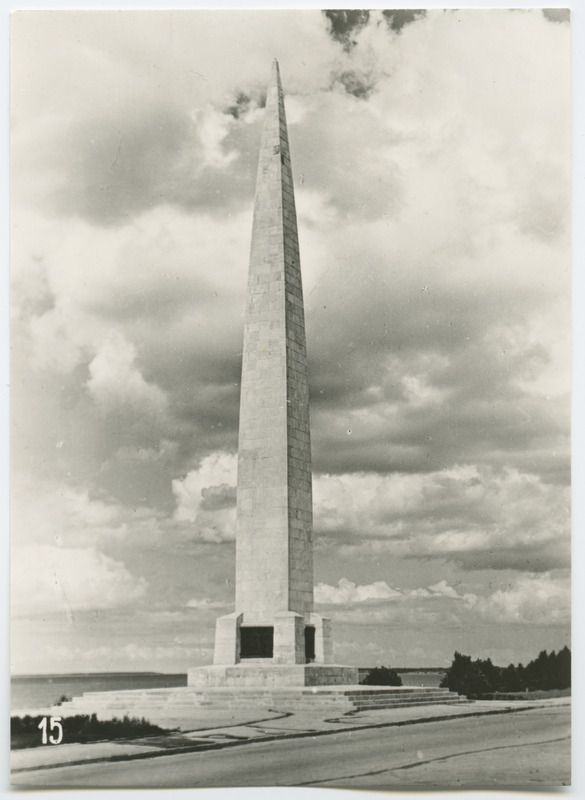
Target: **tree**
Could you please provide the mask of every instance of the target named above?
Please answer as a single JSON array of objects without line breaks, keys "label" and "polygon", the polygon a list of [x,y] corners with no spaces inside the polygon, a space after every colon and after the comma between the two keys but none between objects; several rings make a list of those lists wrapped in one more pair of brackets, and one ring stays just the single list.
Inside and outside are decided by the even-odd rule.
[{"label": "tree", "polygon": [[569,688],[571,684],[571,654],[569,648],[565,646],[558,654],[553,651],[549,654],[544,650],[539,653],[538,657],[524,666],[520,663],[516,666],[510,664],[505,668],[495,666],[490,659],[472,661],[471,657],[455,652],[452,663],[440,685],[469,697],[500,692],[511,692],[559,689]]},{"label": "tree", "polygon": [[455,652],[453,661],[441,683],[441,686],[464,695],[476,694],[489,691],[489,679],[484,673],[478,665],[478,662],[472,662],[471,657]]},{"label": "tree", "polygon": [[557,688],[562,689],[571,687],[571,652],[566,645],[557,655],[557,681],[558,683]]},{"label": "tree", "polygon": [[524,668],[522,664],[519,664],[516,668],[512,663],[503,669],[501,675],[500,690],[504,692],[516,692],[523,691],[523,676]]}]

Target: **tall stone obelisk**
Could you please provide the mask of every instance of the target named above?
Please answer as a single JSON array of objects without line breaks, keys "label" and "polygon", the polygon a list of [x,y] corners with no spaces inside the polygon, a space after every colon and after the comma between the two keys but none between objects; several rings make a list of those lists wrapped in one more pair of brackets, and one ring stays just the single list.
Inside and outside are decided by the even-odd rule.
[{"label": "tall stone obelisk", "polygon": [[313,613],[312,491],[308,380],[304,314],[294,190],[284,104],[278,64],[274,59],[267,98],[258,165],[245,320],[240,405],[237,503],[235,613],[217,619],[213,667],[189,670],[190,685],[258,684],[265,685],[357,683],[356,668],[329,666],[332,656],[329,621]]},{"label": "tall stone obelisk", "polygon": [[312,523],[312,491],[309,419],[309,398],[303,300],[293,183],[283,97],[278,65],[275,59],[267,99],[258,166],[246,310],[242,369],[239,430],[236,559],[236,607],[249,620],[259,625],[274,617],[275,612],[288,612],[306,615],[313,611]]}]

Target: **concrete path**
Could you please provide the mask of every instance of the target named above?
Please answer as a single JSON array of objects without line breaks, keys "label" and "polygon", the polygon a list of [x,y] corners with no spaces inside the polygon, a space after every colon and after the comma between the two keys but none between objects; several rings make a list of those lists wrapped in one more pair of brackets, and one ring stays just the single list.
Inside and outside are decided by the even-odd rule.
[{"label": "concrete path", "polygon": [[209,712],[194,727],[192,718],[189,727],[172,733],[129,740],[86,744],[64,744],[12,751],[11,756],[12,783],[20,785],[55,785],[51,772],[57,768],[120,761],[129,761],[168,757],[183,753],[194,753],[204,750],[217,750],[255,743],[308,738],[312,740],[340,733],[421,725],[425,723],[507,715],[521,715],[532,709],[563,709],[567,714],[571,706],[569,697],[536,702],[510,701],[472,702],[461,705],[439,705],[347,713],[338,718],[324,718],[322,711],[293,714],[276,710],[260,712],[256,715],[240,711],[237,715],[227,713]]}]

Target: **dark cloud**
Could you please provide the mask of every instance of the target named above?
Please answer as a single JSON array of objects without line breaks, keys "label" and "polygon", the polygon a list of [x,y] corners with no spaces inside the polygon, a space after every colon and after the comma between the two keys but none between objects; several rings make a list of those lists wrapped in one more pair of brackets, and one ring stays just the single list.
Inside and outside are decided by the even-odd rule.
[{"label": "dark cloud", "polygon": [[[327,10],[323,12],[330,24],[330,34],[334,40],[341,44],[344,50],[349,53],[357,44],[357,40],[353,37],[370,21],[370,11],[364,9],[352,10]],[[388,26],[389,30],[399,32],[405,26],[425,16],[427,12],[421,9],[389,9],[381,11]]]},{"label": "dark cloud", "polygon": [[370,16],[370,11],[361,9],[353,10],[327,10],[323,12],[330,24],[330,31],[332,38],[341,44],[347,53],[356,45],[356,41],[351,37],[367,24]]},{"label": "dark cloud", "polygon": [[521,572],[543,573],[554,569],[570,567],[570,548],[567,542],[550,541],[540,545],[535,545],[531,547],[507,547],[500,545],[493,549],[446,552],[440,554],[465,569],[470,571],[489,570],[515,570]]},{"label": "dark cloud", "polygon": [[[433,471],[441,467],[441,463],[438,455],[422,448],[402,446],[394,443],[388,431],[365,436],[359,434],[353,435],[355,428],[340,425],[338,433],[331,432],[335,422],[330,417],[322,421],[313,414],[312,419],[312,451],[313,467],[316,472],[337,473],[377,471],[381,473]],[[334,419],[338,420],[341,415],[337,414]]]},{"label": "dark cloud", "polygon": [[426,10],[418,9],[393,9],[391,10],[383,10],[382,13],[388,25],[391,30],[400,31],[404,26],[409,24],[426,15]]},{"label": "dark cloud", "polygon": [[172,193],[174,188],[170,167],[189,138],[189,118],[168,108],[133,119],[130,113],[125,118],[93,119],[69,130],[67,149],[58,155],[65,169],[63,193],[57,195],[56,202],[62,212],[75,214],[100,224],[114,224],[127,221],[136,212],[150,208]]},{"label": "dark cloud", "polygon": [[[358,43],[354,36],[370,22],[370,11],[364,10],[329,10],[323,12],[330,23],[330,33],[333,39],[341,44],[345,52],[349,54]],[[333,76],[331,86],[342,85],[347,93],[361,99],[369,99],[379,79],[379,75],[367,74],[353,67],[341,71]],[[383,10],[382,13],[390,31],[398,32],[406,25],[427,14],[424,10]]]},{"label": "dark cloud", "polygon": [[[534,296],[509,305],[501,303],[502,318],[495,314],[487,293],[482,297],[443,294],[441,300],[413,302],[410,308],[398,289],[393,297],[372,291],[370,304],[361,306],[358,290],[344,294],[345,302],[356,302],[353,312],[343,316],[342,308],[317,310],[308,315],[314,462],[317,470],[330,473],[355,470],[406,471],[432,471],[457,462],[497,463],[503,460],[541,475],[544,468],[553,480],[568,479],[568,442],[563,440],[568,423],[568,399],[562,396],[554,400],[531,393],[530,384],[550,358],[540,345],[515,343],[513,326],[522,319]],[[495,337],[493,332],[507,318],[511,331]],[[441,305],[443,318],[435,314],[435,301]],[[541,457],[548,449],[551,459]]]},{"label": "dark cloud", "polygon": [[[119,406],[106,413],[97,406],[86,390],[87,364],[82,364],[69,375],[60,377],[59,382],[51,381],[46,370],[38,369],[20,385],[21,399],[12,417],[12,454],[15,467],[28,473],[78,486],[100,486],[109,494],[131,504],[143,504],[148,500],[164,507],[171,498],[168,461],[126,463],[116,460],[116,451],[125,449],[135,453],[138,449],[153,450],[158,447],[168,425],[165,419],[146,416],[129,407]],[[38,392],[43,396],[43,404],[33,402]]]},{"label": "dark cloud", "polygon": [[507,398],[496,398],[494,394],[481,400],[466,399],[465,389],[452,391],[446,398],[436,402],[416,404],[406,400],[368,405],[371,398],[364,391],[364,403],[357,392],[353,396],[353,404],[337,403],[333,408],[313,407],[313,462],[317,471],[338,473],[354,471],[405,472],[429,472],[462,462],[493,464],[506,463],[554,482],[566,483],[569,479],[569,442],[564,433],[567,424],[558,420],[564,414],[568,419],[569,407],[568,398],[562,398],[553,403],[545,398],[535,398],[524,391],[500,384],[501,391],[507,391]]},{"label": "dark cloud", "polygon": [[[205,111],[193,119],[186,113],[167,106],[137,114],[130,112],[123,116],[95,118],[70,127],[61,140],[52,144],[52,152],[38,155],[40,171],[50,166],[59,170],[60,184],[50,201],[57,214],[77,216],[100,225],[123,225],[140,213],[164,204],[176,205],[189,210],[203,209],[208,213],[224,212],[235,207],[253,192],[253,170],[256,158],[252,146],[256,126],[237,125],[241,113],[229,110],[224,117],[239,129],[232,135],[227,125],[223,142],[218,144],[218,154],[236,153],[237,163],[228,171],[220,161],[208,163],[200,139]],[[240,159],[241,149],[250,146],[250,152]]]},{"label": "dark cloud", "polygon": [[179,445],[179,457],[184,468],[193,465],[197,458],[217,450],[232,452],[237,447],[237,429],[239,414],[239,387],[232,385],[221,387],[197,388],[191,391],[186,386],[175,405],[175,413],[182,424],[178,426],[183,432]]},{"label": "dark cloud", "polygon": [[[383,399],[394,400],[400,396],[399,382],[407,368],[418,368],[414,361],[426,354],[425,368],[440,386],[447,379],[472,380],[476,391],[494,385],[494,373],[517,377],[521,361],[519,353],[503,354],[486,338],[491,329],[503,324],[514,325],[522,321],[532,304],[546,302],[537,290],[507,297],[496,287],[470,285],[467,289],[435,285],[431,290],[423,285],[424,277],[404,269],[377,267],[365,253],[363,263],[348,264],[319,283],[307,298],[307,318],[309,349],[314,383],[313,404],[337,405],[338,400],[350,406],[355,402],[354,393],[366,394],[371,387],[381,387]],[[529,348],[537,361],[546,357],[540,349]],[[457,355],[457,359],[446,364],[442,358]],[[491,355],[488,364],[476,358]],[[374,401],[363,398],[363,407]],[[389,363],[388,358],[398,359],[395,364]],[[523,348],[521,356],[531,355]]]},{"label": "dark cloud", "polygon": [[[416,526],[416,515],[411,519],[404,513],[401,518],[407,523],[402,533],[393,534],[392,538],[368,539],[352,526],[342,527],[335,531],[335,536],[320,527],[318,514],[315,518],[315,536],[317,552],[328,554],[346,545],[356,553],[375,553],[378,560],[381,552],[411,561],[426,563],[431,557],[435,563],[450,564],[469,572],[508,570],[520,572],[545,573],[558,568],[566,568],[571,565],[569,536],[559,539],[553,536],[543,542],[523,542],[513,541],[507,544],[503,536],[494,544],[490,542],[489,527],[485,531],[485,545],[481,547],[460,548],[434,547],[432,538],[421,545],[418,539],[420,533]],[[437,517],[435,512],[421,507],[420,516],[430,520],[436,533],[458,531],[463,536],[468,536],[481,528],[473,529],[473,509],[460,504],[458,516],[450,520]],[[404,547],[404,543],[410,544],[411,552]]]},{"label": "dark cloud", "polygon": [[375,86],[375,81],[362,73],[352,69],[344,71],[335,77],[335,82],[340,83],[348,94],[351,94],[361,99],[368,99],[370,96]]},{"label": "dark cloud", "polygon": [[[86,308],[107,320],[122,322],[133,329],[147,322],[152,331],[157,330],[162,332],[169,324],[181,318],[188,310],[192,313],[196,310],[211,304],[217,296],[216,286],[211,278],[206,278],[200,275],[190,276],[188,283],[175,267],[171,253],[151,252],[145,250],[143,266],[139,284],[120,281],[119,289],[115,294],[111,290],[111,286],[104,286],[102,294],[98,292],[86,300]],[[122,253],[118,260],[120,270],[125,269],[124,257],[130,255]]]},{"label": "dark cloud", "polygon": [[247,113],[249,109],[251,100],[250,96],[243,92],[239,91],[236,95],[235,102],[226,109],[225,113],[229,114],[235,118],[238,119]]},{"label": "dark cloud", "polygon": [[252,110],[259,108],[264,108],[266,103],[266,92],[249,93],[240,90],[236,92],[235,99],[233,103],[224,112],[230,115],[237,119],[244,117]]},{"label": "dark cloud", "polygon": [[[333,39],[340,43],[347,53],[358,43],[353,37],[369,22],[371,12],[363,9],[355,10],[327,10],[323,12],[330,24],[330,33]],[[421,9],[387,9],[382,12],[389,29],[398,32],[405,26],[425,16],[427,12]]]}]

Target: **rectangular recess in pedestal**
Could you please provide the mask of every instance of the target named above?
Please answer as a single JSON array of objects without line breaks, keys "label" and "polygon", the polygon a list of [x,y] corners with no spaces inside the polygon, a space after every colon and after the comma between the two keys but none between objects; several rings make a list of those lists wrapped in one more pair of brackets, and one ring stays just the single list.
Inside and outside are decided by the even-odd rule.
[{"label": "rectangular recess in pedestal", "polygon": [[313,663],[315,660],[315,626],[305,626],[304,630],[305,646],[305,653],[306,663]]},{"label": "rectangular recess in pedestal", "polygon": [[240,659],[253,658],[272,658],[274,646],[274,628],[271,626],[242,626],[240,629]]},{"label": "rectangular recess in pedestal", "polygon": [[283,97],[278,67],[275,60],[267,99],[258,166],[243,349],[239,433],[236,555],[236,611],[243,614],[246,623],[260,624],[282,611],[293,611],[306,617],[313,610],[312,503],[309,403],[303,300],[293,182]]}]

